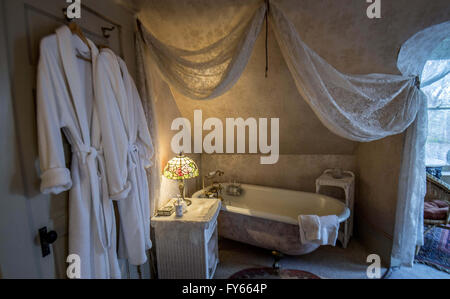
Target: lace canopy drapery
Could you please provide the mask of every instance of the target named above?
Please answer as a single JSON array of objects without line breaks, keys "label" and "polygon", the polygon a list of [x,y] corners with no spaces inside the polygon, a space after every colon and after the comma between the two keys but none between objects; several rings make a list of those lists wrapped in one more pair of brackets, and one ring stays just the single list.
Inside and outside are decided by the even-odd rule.
[{"label": "lace canopy drapery", "polygon": [[220,96],[234,85],[241,75],[246,66],[252,52],[254,44],[261,28],[265,12],[265,7],[261,6],[255,13],[251,20],[247,23],[243,22],[239,24],[226,36],[215,43],[205,48],[195,51],[184,50],[164,44],[157,39],[141,25],[140,29],[153,61],[158,65],[159,70],[168,82],[180,92],[186,96],[195,99],[210,99]]},{"label": "lace canopy drapery", "polygon": [[[419,91],[414,87],[415,76],[404,76],[380,74],[352,75],[340,73],[308,47],[301,39],[292,23],[288,20],[281,10],[272,4],[269,9],[270,21],[281,50],[299,91],[325,126],[337,135],[354,141],[367,142],[403,132],[414,120],[419,106]],[[195,99],[211,99],[221,95],[234,85],[241,75],[248,61],[265,16],[266,6],[262,4],[248,22],[243,22],[222,39],[207,47],[194,51],[184,50],[162,43],[140,24],[141,33],[151,59],[170,86],[186,96]]]},{"label": "lace canopy drapery", "polygon": [[[307,46],[300,37],[294,26],[277,6],[271,3],[269,11],[269,20],[284,58],[293,77],[298,90],[325,126],[338,135],[351,140],[362,142],[372,141],[403,132],[409,127],[407,134],[400,178],[402,184],[399,188],[399,207],[410,208],[410,211],[403,211],[404,215],[397,214],[397,224],[394,238],[400,253],[396,258],[399,264],[412,264],[410,253],[417,241],[421,242],[418,216],[421,212],[419,199],[423,192],[424,176],[423,145],[426,134],[423,129],[426,122],[426,115],[423,110],[426,104],[424,95],[416,86],[416,77],[421,73],[416,70],[402,71],[404,76],[382,74],[352,75],[339,72]],[[140,21],[137,39],[140,59],[141,76],[151,77],[144,86],[143,92],[157,101],[157,82],[162,82],[158,75],[168,84],[184,95],[199,100],[211,99],[219,96],[231,88],[240,77],[248,61],[257,37],[260,32],[268,6],[265,4],[258,7],[248,20],[240,22],[221,38],[199,49],[180,49],[157,39]],[[410,241],[398,241],[397,233],[415,231]],[[409,64],[405,62],[406,69]]]},{"label": "lace canopy drapery", "polygon": [[375,140],[404,131],[414,121],[419,105],[418,90],[414,86],[415,76],[406,77],[402,76],[380,74],[358,75],[351,75],[340,73],[308,47],[301,39],[294,26],[276,6],[271,5],[270,12],[270,18],[276,38],[299,91],[325,126],[337,135],[355,141],[366,142]]}]

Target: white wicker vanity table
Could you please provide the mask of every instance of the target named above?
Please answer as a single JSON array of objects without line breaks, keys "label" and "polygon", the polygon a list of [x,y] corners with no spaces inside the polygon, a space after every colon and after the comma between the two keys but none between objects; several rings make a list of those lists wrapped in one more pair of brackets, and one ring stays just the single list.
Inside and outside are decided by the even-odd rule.
[{"label": "white wicker vanity table", "polygon": [[339,231],[338,239],[339,239],[343,246],[343,248],[346,248],[351,237],[353,233],[354,199],[355,177],[354,173],[350,171],[342,171],[342,178],[336,178],[332,176],[333,170],[331,169],[326,169],[320,177],[316,179],[316,193],[320,193],[321,186],[331,186],[341,188],[344,190],[345,196],[345,205],[350,211],[350,217],[345,221],[344,226],[344,232]]},{"label": "white wicker vanity table", "polygon": [[155,230],[155,236],[156,256],[158,271],[158,277],[162,279],[211,279],[214,275],[219,260],[218,255],[218,247],[217,218],[221,208],[221,203],[220,199],[189,198],[192,202],[182,217],[177,217],[174,212],[171,216],[156,216],[152,217],[151,222],[152,226]]}]

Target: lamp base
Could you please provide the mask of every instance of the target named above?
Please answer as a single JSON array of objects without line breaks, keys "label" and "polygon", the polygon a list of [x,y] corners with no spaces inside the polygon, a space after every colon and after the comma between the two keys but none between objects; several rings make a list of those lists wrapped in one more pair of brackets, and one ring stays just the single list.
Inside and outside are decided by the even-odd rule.
[{"label": "lamp base", "polygon": [[179,184],[179,188],[180,194],[183,200],[184,201],[185,201],[187,206],[190,206],[192,203],[192,201],[188,199],[185,199],[184,194],[184,185],[185,187],[184,178]]}]

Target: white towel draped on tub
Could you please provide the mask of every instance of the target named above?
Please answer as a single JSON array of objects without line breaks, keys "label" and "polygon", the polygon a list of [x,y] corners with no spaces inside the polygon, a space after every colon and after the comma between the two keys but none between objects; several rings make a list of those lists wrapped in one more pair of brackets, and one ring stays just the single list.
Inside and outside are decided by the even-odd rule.
[{"label": "white towel draped on tub", "polygon": [[339,223],[337,215],[322,216],[320,217],[316,215],[298,215],[300,239],[303,244],[313,243],[323,245],[330,245],[335,246],[339,228]]}]

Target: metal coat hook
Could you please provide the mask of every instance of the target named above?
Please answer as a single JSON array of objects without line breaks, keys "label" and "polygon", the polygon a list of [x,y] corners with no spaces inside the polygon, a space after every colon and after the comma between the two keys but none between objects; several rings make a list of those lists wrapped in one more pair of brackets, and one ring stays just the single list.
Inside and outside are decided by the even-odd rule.
[{"label": "metal coat hook", "polygon": [[113,26],[111,27],[101,27],[102,33],[105,38],[109,38],[110,36],[111,35],[107,32],[110,32],[114,30],[116,28]]}]

